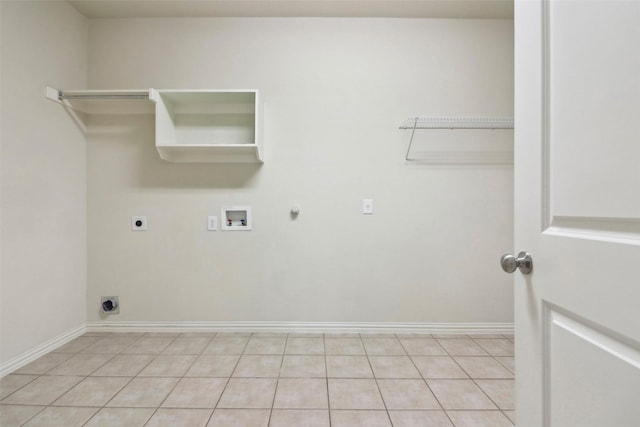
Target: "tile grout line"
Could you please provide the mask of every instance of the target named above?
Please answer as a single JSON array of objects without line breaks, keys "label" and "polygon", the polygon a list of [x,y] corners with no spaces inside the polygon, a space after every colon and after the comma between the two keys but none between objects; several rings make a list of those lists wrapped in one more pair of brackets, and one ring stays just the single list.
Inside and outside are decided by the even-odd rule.
[{"label": "tile grout line", "polygon": [[[509,421],[513,423],[509,417],[505,414],[505,410],[514,410],[512,409],[504,409],[499,406],[479,384],[475,381],[476,379],[470,376],[478,388],[480,388],[483,392],[492,402],[503,414]],[[495,355],[493,355],[490,351],[485,348],[472,337],[471,337],[473,341],[485,351],[489,354],[489,356],[513,375],[513,379],[515,382],[515,373],[505,366],[498,360],[497,360]],[[506,378],[485,378],[491,380],[510,380],[512,379]]]},{"label": "tile grout line", "polygon": [[326,334],[322,333],[323,341],[323,345],[324,353],[323,351],[324,371],[324,377],[326,386],[327,406],[327,411],[329,426],[330,427],[332,426],[331,413],[331,405],[329,387],[328,365],[327,362],[327,353]]},{"label": "tile grout line", "polygon": [[[214,404],[213,409],[211,413],[207,419],[205,426],[210,423],[217,406],[219,403],[221,398],[225,391],[230,379],[233,372],[236,369],[240,359],[239,356],[234,367],[229,374],[229,376],[226,380],[225,384],[221,391],[220,395]],[[215,338],[219,336],[217,332],[209,341],[204,347],[198,358],[196,358],[196,361],[202,356],[206,354],[204,352],[208,346],[213,342]],[[193,369],[193,364],[192,366],[190,369]],[[247,342],[248,344],[248,339]],[[243,350],[244,352],[244,347]],[[195,365],[195,360],[194,363]],[[217,377],[212,377],[215,378]]]},{"label": "tile grout line", "polygon": [[[43,408],[44,409],[37,414],[39,414],[49,408],[55,408],[54,403],[60,399],[87,379],[91,377],[91,375],[101,368],[114,358],[116,357],[117,353],[115,354],[109,354],[111,357],[106,360],[100,365],[93,370],[87,375],[76,375],[84,378],[79,381],[67,390],[64,392]],[[79,355],[92,354],[90,353],[82,353],[82,351],[86,349],[92,345],[88,345],[75,353],[75,355],[68,359],[63,363],[70,360]],[[101,409],[100,407],[94,407],[95,411],[87,420],[83,425],[96,415]],[[61,375],[62,377],[67,376],[77,376],[75,375]],[[103,341],[102,339],[97,342]],[[61,366],[61,364],[57,366]],[[46,372],[50,372],[50,370]],[[29,420],[28,422],[34,417]]]},{"label": "tile grout line", "polygon": [[[409,358],[414,367],[420,375],[421,379],[422,379],[426,386],[433,396],[440,407],[440,408],[450,422],[452,426],[455,426],[449,415],[438,397],[429,384],[427,380],[422,373],[415,363],[412,356],[409,354]],[[437,339],[433,338],[438,346],[442,348],[445,353],[451,357],[445,348],[441,346]],[[408,355],[408,352],[400,339],[400,345],[404,348]]]},{"label": "tile grout line", "polygon": [[289,334],[285,334],[285,342],[281,359],[280,367],[278,371],[278,375],[276,379],[276,384],[270,410],[269,409],[269,414],[267,426],[271,426],[271,419],[273,414],[273,410],[277,393],[279,383],[281,375],[282,368],[284,363],[284,356],[286,352],[289,336]]},{"label": "tile grout line", "polygon": [[[366,357],[373,376],[373,379],[379,394],[384,407],[384,409],[390,424],[393,427],[393,423],[390,416],[388,408],[378,382],[378,379],[372,365],[369,354],[362,338],[362,334],[360,334],[360,338],[362,342]],[[395,334],[393,334],[394,338],[399,342],[399,340]],[[403,349],[404,352],[404,346]]]},{"label": "tile grout line", "polygon": [[[160,408],[162,404],[173,391],[184,377],[190,369],[209,343],[215,336],[211,337],[200,353],[194,354],[167,354],[163,353],[181,336],[177,334],[158,354],[150,354],[147,356],[153,356],[151,360],[148,362],[122,387],[94,414],[82,425],[85,425],[103,409],[107,408],[108,403],[112,401],[120,392],[136,378],[178,378],[178,380],[172,389],[168,393],[159,405],[155,407],[154,411],[145,422],[145,426]],[[141,377],[138,375],[160,356],[164,356],[181,355],[196,355],[190,366],[185,371],[181,377]],[[122,354],[123,349],[110,360],[119,355],[126,356],[134,356],[138,354]],[[138,338],[145,338],[144,334]],[[154,409],[151,407],[144,407],[148,409]],[[135,409],[141,407],[131,407]],[[116,407],[120,409],[125,407]]]},{"label": "tile grout line", "polygon": [[[216,410],[229,383],[233,375],[239,364],[243,354],[246,349],[251,338],[252,334],[250,334],[240,353],[240,354],[233,368],[226,379],[225,385],[217,400],[215,404],[212,412],[207,421],[207,425],[210,423]],[[221,334],[215,334],[217,335],[211,339],[210,344],[211,344],[215,338]],[[204,348],[203,353],[204,355]]]},{"label": "tile grout line", "polygon": [[[118,394],[137,377],[137,374],[141,372],[156,358],[154,357],[143,367],[133,376],[119,389],[108,399],[104,403],[84,424],[83,422],[83,426],[90,422],[101,410],[107,407],[108,403],[112,401],[115,397]],[[108,360],[111,361],[120,354],[116,354],[113,358]],[[97,369],[92,373],[97,372],[101,367]],[[102,366],[106,365],[107,362]]]},{"label": "tile grout line", "polygon": [[[468,377],[482,392],[495,406],[499,409],[497,405],[489,397],[479,386],[467,370],[464,369],[458,362],[453,354],[443,346],[441,345],[447,354],[451,359]],[[446,415],[450,419],[451,423],[455,425],[449,414],[449,410],[445,410]],[[477,345],[473,339],[470,335],[466,335],[466,338],[470,339]],[[486,352],[481,346],[480,346],[482,350]],[[439,340],[436,341],[440,344]],[[457,409],[451,409],[452,411]]]},{"label": "tile grout line", "polygon": [[[119,389],[115,392],[111,398],[107,399],[107,401],[100,407],[82,424],[85,425],[96,415],[125,387],[136,377],[133,376]],[[91,376],[100,369],[119,355],[124,349],[120,350],[120,352],[116,353],[109,359],[99,367],[94,370],[89,376],[85,377],[85,380]],[[72,390],[79,384],[85,381],[83,380],[77,384],[58,398],[58,400]],[[92,354],[90,353],[80,353],[86,350],[92,345],[90,345],[81,350],[76,354]],[[106,341],[109,337],[104,337],[93,344],[100,343],[98,342]],[[147,363],[151,363],[152,359]],[[145,368],[143,367],[141,370]]]},{"label": "tile grout line", "polygon": [[[54,403],[87,379],[92,377],[92,375],[100,369],[119,355],[126,349],[126,347],[116,353],[83,353],[87,348],[91,347],[92,343],[77,352],[75,355],[96,354],[107,354],[112,356],[102,364],[95,369],[88,375],[84,376],[83,380],[80,381],[44,408],[43,411],[47,408],[52,407],[56,407],[51,405]],[[87,424],[95,415],[99,412],[125,387],[130,383],[131,383],[136,376],[132,376],[129,381],[125,384],[109,399],[102,406],[94,407],[98,409],[91,416],[83,425]],[[109,339],[110,336],[106,336],[102,339],[93,344],[95,344]],[[152,362],[155,358],[155,357],[149,361],[145,367]],[[67,361],[72,359],[74,356],[70,357]],[[145,368],[143,367],[138,373],[142,371]],[[66,361],[56,366],[56,367],[66,362]],[[51,370],[47,371],[47,373],[54,369],[53,367]],[[75,376],[73,375],[67,375],[70,376]]]},{"label": "tile grout line", "polygon": [[[157,353],[154,357],[147,365],[136,374],[129,383],[133,381],[134,378],[139,378],[139,374],[158,358],[162,353],[164,351],[174,342],[179,335],[174,337],[158,354]],[[149,422],[155,415],[162,404],[166,399],[173,391],[180,381],[180,378],[176,383],[159,404],[160,405],[156,406],[153,412],[145,422],[142,426],[146,426]],[[111,400],[113,400],[118,393],[115,393]],[[142,336],[144,338],[146,334]]]},{"label": "tile grout line", "polygon": [[[453,355],[450,354],[451,359],[469,376],[469,378],[476,386],[491,402],[504,417],[507,418],[509,422],[511,422],[510,418],[505,415],[503,409],[499,407],[499,406],[488,394],[477,382],[476,380],[481,378],[475,378],[460,365]],[[491,358],[495,361],[495,357],[488,351],[478,343],[470,336],[471,340],[477,345],[484,351],[486,352],[488,356],[466,356],[469,357],[486,357]],[[496,411],[493,409],[484,409],[487,411]],[[495,379],[506,380],[503,378],[492,378]],[[466,357],[464,356],[457,356],[460,357]],[[490,377],[485,379],[491,379]],[[506,367],[504,368],[509,371]],[[448,353],[446,349],[444,350]]]}]

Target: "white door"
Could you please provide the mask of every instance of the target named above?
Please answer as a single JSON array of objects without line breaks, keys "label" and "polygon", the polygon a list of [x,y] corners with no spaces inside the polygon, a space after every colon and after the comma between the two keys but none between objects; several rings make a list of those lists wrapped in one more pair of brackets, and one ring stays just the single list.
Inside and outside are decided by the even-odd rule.
[{"label": "white door", "polygon": [[640,0],[515,0],[515,251],[528,251],[533,257],[533,272],[527,275],[515,270],[516,416],[518,426],[640,427]]}]

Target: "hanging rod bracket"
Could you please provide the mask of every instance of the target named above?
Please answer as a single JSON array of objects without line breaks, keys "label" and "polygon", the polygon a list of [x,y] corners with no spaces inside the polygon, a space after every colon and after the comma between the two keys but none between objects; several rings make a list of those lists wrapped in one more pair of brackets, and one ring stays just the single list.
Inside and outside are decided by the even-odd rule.
[{"label": "hanging rod bracket", "polygon": [[46,98],[55,102],[61,102],[62,98],[61,99],[62,92],[58,89],[47,86],[45,88],[45,96]]}]

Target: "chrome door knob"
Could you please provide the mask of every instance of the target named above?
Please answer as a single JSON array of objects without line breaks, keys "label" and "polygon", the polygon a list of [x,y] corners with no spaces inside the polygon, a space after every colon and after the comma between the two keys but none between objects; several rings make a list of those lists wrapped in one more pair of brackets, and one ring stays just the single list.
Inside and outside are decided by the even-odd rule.
[{"label": "chrome door knob", "polygon": [[508,273],[513,273],[517,268],[524,274],[531,274],[533,267],[533,263],[530,254],[524,252],[520,252],[517,257],[509,254],[502,255],[500,262],[503,270]]}]

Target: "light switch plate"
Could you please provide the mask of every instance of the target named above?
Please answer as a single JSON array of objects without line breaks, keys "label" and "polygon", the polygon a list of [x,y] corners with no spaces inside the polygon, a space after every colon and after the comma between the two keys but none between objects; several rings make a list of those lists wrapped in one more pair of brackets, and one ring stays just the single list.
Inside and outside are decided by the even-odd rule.
[{"label": "light switch plate", "polygon": [[373,214],[373,199],[363,199],[363,201],[362,210],[363,214]]},{"label": "light switch plate", "polygon": [[217,216],[208,216],[208,218],[207,227],[208,231],[217,231],[218,228],[217,223]]}]

